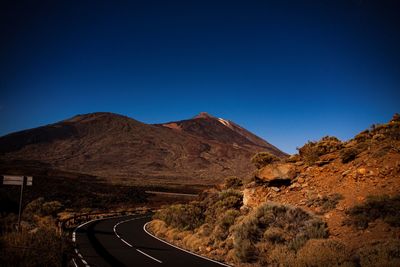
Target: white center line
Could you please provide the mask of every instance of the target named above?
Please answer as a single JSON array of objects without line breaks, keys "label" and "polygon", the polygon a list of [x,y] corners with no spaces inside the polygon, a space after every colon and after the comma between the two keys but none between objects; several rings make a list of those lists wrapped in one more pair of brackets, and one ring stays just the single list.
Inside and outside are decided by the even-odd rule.
[{"label": "white center line", "polygon": [[133,246],[122,238],[119,237],[120,240],[130,247],[134,247]]},{"label": "white center line", "polygon": [[[116,236],[123,242],[130,247],[133,247],[132,244],[129,243],[120,236],[117,231],[117,228],[119,225],[124,223],[127,222],[140,219],[147,217],[148,216],[143,216],[145,217],[140,217],[127,220],[121,221],[114,225],[113,230]],[[162,263],[162,261],[157,259],[154,257],[144,252],[139,249],[137,249],[135,250],[142,254],[159,263]]]},{"label": "white center line", "polygon": [[138,249],[135,250],[150,258],[160,263],[161,263],[163,262],[153,257]]}]

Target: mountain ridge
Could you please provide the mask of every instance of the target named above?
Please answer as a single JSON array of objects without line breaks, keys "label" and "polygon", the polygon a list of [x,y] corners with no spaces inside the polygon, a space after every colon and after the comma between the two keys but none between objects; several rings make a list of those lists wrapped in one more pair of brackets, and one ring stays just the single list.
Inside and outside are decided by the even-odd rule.
[{"label": "mountain ridge", "polygon": [[[210,115],[198,118],[163,124],[147,124],[122,115],[106,112],[96,112],[87,114],[80,114],[55,123],[6,135],[0,138],[0,161],[7,162],[18,160],[29,160],[48,165],[55,169],[70,171],[101,177],[107,180],[121,182],[144,181],[155,183],[174,183],[178,184],[184,182],[214,184],[226,176],[237,175],[249,175],[253,170],[249,159],[255,152],[268,151],[280,157],[287,155],[263,140],[258,143],[250,140],[258,137],[239,126],[228,127],[217,118]],[[246,138],[243,132],[248,133]],[[176,127],[170,127],[175,123]]]}]

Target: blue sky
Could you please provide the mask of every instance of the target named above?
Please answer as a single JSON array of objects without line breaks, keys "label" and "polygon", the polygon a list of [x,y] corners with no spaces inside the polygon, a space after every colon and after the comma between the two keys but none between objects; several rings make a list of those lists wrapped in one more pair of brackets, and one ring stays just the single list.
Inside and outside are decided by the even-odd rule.
[{"label": "blue sky", "polygon": [[0,5],[0,135],[65,119],[78,114],[102,111],[120,113],[147,123],[157,123],[189,118],[202,111],[234,121],[287,152],[294,153],[297,147],[310,140],[316,140],[325,135],[334,135],[345,140],[373,124],[387,122],[395,112],[400,112],[400,17],[400,5],[393,1],[293,1],[142,1],[3,1]]}]

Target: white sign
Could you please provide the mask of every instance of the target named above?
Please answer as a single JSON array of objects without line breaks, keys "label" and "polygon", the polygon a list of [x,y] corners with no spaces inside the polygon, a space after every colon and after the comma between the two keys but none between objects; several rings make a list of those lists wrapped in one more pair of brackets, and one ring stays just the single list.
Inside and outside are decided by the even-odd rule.
[{"label": "white sign", "polygon": [[32,186],[33,178],[32,176],[25,176],[26,178],[26,184],[24,184],[24,176],[7,175],[3,175],[3,184],[6,185],[23,185],[23,184],[28,186]]}]

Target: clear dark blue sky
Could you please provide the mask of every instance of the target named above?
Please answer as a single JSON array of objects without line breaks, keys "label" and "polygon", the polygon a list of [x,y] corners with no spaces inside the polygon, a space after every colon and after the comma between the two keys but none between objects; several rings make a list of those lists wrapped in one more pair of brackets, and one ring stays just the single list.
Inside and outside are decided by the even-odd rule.
[{"label": "clear dark blue sky", "polygon": [[79,114],[100,111],[108,111],[123,114],[147,123],[156,123],[189,118],[202,111],[234,121],[287,152],[292,153],[308,140],[315,140],[327,134],[347,139],[374,123],[387,122],[400,108],[400,9],[399,1],[327,0],[315,1],[216,1],[127,1],[30,1],[2,0],[0,6],[0,135],[57,121]]}]

